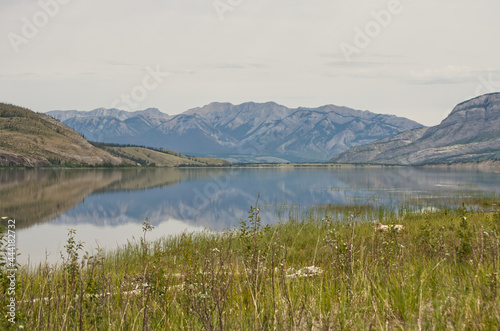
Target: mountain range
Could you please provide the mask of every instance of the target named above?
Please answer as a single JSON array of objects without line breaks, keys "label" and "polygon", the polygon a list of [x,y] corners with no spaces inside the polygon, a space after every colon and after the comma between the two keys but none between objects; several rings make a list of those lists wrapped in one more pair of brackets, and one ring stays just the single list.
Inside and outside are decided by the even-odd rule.
[{"label": "mountain range", "polygon": [[0,103],[0,166],[27,166],[31,167],[48,166],[96,166],[138,165],[168,167],[183,166],[223,166],[231,164],[226,161],[210,158],[199,158],[187,157],[171,150],[161,149],[151,149],[139,146],[129,146],[89,143],[82,135],[50,116],[12,105]]},{"label": "mountain range", "polygon": [[226,103],[212,103],[203,107],[191,109],[181,114],[172,116],[153,108],[142,111],[128,112],[122,110],[101,108],[90,111],[53,111],[46,113],[56,118],[77,131],[92,141],[111,143],[143,145],[158,148],[169,148],[188,155],[218,157],[234,162],[323,162],[353,147],[370,143],[380,139],[389,138],[408,130],[422,128],[421,124],[405,118],[379,114],[331,105],[314,108],[288,108],[273,102],[261,103],[250,102],[237,105]]},{"label": "mountain range", "polygon": [[457,105],[449,115],[439,125],[427,128],[419,128],[407,131],[390,138],[379,140],[367,145],[355,147],[331,159],[335,163],[364,164],[407,165],[442,164],[477,162],[492,160],[500,160],[500,92],[480,96]]},{"label": "mountain range", "polygon": [[[500,93],[491,93],[458,104],[438,126],[425,127],[409,119],[330,105],[317,108],[288,108],[272,102],[235,105],[228,103],[214,103],[173,116],[161,112],[153,108],[134,112],[100,108],[89,112],[75,111],[52,111],[49,116],[11,105],[0,103],[0,165],[44,166],[49,165],[109,165],[132,164],[166,166],[184,166],[229,165],[218,159],[186,157],[170,149],[193,155],[217,157],[235,162],[304,162],[328,160],[335,163],[357,164],[409,165],[493,162],[498,166],[500,158]],[[83,136],[96,142],[91,145]],[[140,145],[155,147],[150,150]]]}]

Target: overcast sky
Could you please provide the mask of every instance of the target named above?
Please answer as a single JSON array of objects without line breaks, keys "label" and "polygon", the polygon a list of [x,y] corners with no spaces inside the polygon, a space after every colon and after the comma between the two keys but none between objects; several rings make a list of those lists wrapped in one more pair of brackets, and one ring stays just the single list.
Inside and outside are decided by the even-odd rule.
[{"label": "overcast sky", "polygon": [[498,41],[500,4],[498,0],[176,0],[9,0],[0,2],[0,102],[8,102],[42,112],[53,110],[89,110],[100,107],[136,110],[155,107],[166,113],[175,114],[216,101],[233,103],[274,101],[289,107],[314,107],[331,104],[407,117],[427,125],[437,125],[456,104],[477,95],[500,90],[500,45]]}]

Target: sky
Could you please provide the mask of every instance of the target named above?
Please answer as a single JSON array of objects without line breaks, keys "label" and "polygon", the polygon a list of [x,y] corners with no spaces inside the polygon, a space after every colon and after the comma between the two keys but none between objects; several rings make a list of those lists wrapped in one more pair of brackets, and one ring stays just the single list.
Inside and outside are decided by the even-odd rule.
[{"label": "sky", "polygon": [[54,110],[91,110],[99,107],[138,110],[154,107],[168,114],[175,114],[214,102],[240,103],[273,101],[289,107],[316,107],[329,104],[407,117],[425,125],[436,125],[448,115],[456,104],[482,94],[500,91],[500,45],[498,41],[500,4],[498,0],[157,0],[1,0],[0,5],[0,101],[26,107],[39,112]]}]

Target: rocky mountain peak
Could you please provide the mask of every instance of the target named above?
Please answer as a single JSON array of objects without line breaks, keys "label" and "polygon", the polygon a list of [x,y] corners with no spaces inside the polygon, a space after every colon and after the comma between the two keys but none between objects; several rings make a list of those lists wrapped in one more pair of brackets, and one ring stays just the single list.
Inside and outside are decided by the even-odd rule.
[{"label": "rocky mountain peak", "polygon": [[439,125],[422,130],[415,130],[397,135],[392,138],[377,141],[368,145],[355,147],[333,158],[331,162],[350,163],[402,164],[454,163],[459,162],[474,162],[500,159],[500,93],[494,93],[485,95],[463,102],[456,106],[447,118],[442,121]]},{"label": "rocky mountain peak", "polygon": [[500,111],[500,93],[490,93],[468,100],[457,105],[450,114],[450,116],[456,113],[465,111],[487,109],[491,111]]},{"label": "rocky mountain peak", "polygon": [[[194,108],[176,116],[145,116],[144,113],[159,114],[158,110],[148,110],[132,113],[125,112],[128,119],[103,117],[96,121],[88,121],[78,112],[73,112],[69,115],[60,112],[48,113],[58,118],[64,118],[65,123],[92,140],[117,143],[131,143],[154,147],[161,147],[173,149],[185,154],[200,156],[216,156],[239,162],[265,162],[265,160],[300,161],[325,161],[353,146],[371,142],[381,138],[391,137],[406,130],[422,127],[419,123],[403,118],[379,114],[331,105],[315,108],[289,108],[274,102],[259,103],[248,102],[237,105],[215,102],[198,108]],[[132,116],[139,116],[144,120],[137,120]]]}]

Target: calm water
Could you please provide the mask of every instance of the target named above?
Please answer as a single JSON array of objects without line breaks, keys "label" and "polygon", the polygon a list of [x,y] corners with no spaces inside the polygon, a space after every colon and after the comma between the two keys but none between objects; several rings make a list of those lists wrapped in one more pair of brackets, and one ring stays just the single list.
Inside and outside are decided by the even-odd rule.
[{"label": "calm water", "polygon": [[483,172],[392,167],[388,168],[344,167],[292,167],[288,168],[184,169],[66,170],[35,169],[31,170],[0,170],[0,216],[8,216],[17,220],[17,241],[21,263],[42,261],[46,259],[53,262],[58,260],[66,240],[68,229],[73,228],[77,229],[77,240],[82,240],[88,248],[103,247],[110,249],[141,236],[141,224],[147,216],[156,229],[147,236],[151,239],[170,234],[202,230],[206,228],[217,230],[236,227],[260,194],[261,217],[264,223],[273,223],[293,217],[304,217],[311,213],[312,207],[325,204],[351,205],[357,203],[398,209],[404,204],[412,208],[449,207],[451,197],[480,197],[500,194],[500,174]]}]

